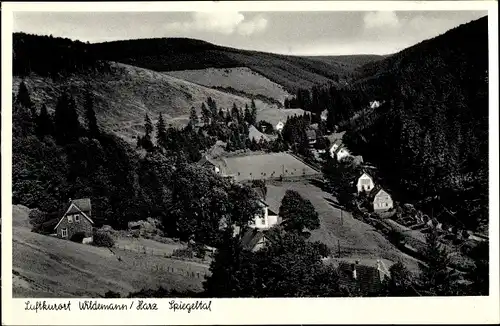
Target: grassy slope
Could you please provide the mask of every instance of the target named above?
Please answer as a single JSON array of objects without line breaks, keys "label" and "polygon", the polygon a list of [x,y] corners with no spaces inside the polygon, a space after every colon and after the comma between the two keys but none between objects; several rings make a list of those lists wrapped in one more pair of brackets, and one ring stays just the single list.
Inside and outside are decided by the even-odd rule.
[{"label": "grassy slope", "polygon": [[255,72],[248,68],[244,67],[236,68],[211,68],[195,70],[170,71],[165,73],[171,76],[209,87],[230,87],[245,93],[255,95],[262,95],[269,98],[275,99],[282,103],[290,95],[282,86],[275,83],[260,74]]},{"label": "grassy slope", "polygon": [[160,270],[156,271],[156,266],[176,268],[202,273],[207,272],[207,266],[132,252],[113,249],[114,253],[108,249],[79,244],[31,232],[27,227],[28,209],[21,206],[13,206],[13,297],[98,297],[104,294],[108,289],[125,294],[145,288],[156,288],[160,286],[180,290],[201,290],[203,278],[192,278]]},{"label": "grassy slope", "polygon": [[[182,125],[187,122],[190,109],[193,105],[200,112],[201,103],[206,101],[207,97],[212,97],[220,108],[231,108],[234,102],[240,108],[252,101],[247,98],[211,89],[157,72],[122,64],[114,64],[111,74],[77,75],[70,78],[55,82],[48,78],[33,76],[25,79],[33,101],[39,106],[45,102],[49,109],[55,109],[56,99],[64,88],[69,88],[79,104],[80,114],[83,118],[83,98],[85,89],[90,88],[96,97],[95,109],[101,126],[131,142],[136,135],[143,133],[144,116],[147,112],[154,121],[158,118],[158,113],[162,112],[170,123]],[[274,111],[275,107],[256,99],[256,104],[260,111],[270,110]],[[20,81],[19,77],[14,77],[12,90],[16,93]]]},{"label": "grassy slope", "polygon": [[290,92],[295,92],[299,87],[308,88],[315,84],[322,84],[333,81],[335,76],[344,76],[349,69],[346,65],[333,63],[327,63],[303,57],[281,55],[262,52],[242,50],[219,46],[198,40],[179,38],[165,38],[163,39],[147,39],[110,42],[94,44],[90,47],[99,58],[125,63],[158,71],[171,71],[216,68],[248,67],[276,83],[281,85]]},{"label": "grassy slope", "polygon": [[341,217],[339,208],[333,207],[331,203],[336,202],[335,198],[314,185],[297,182],[292,183],[283,183],[279,185],[268,185],[267,197],[280,201],[288,189],[295,190],[299,192],[303,197],[311,201],[320,217],[320,228],[312,232],[311,241],[320,241],[324,243],[332,249],[334,256],[338,248],[338,240],[340,243],[342,254],[344,258],[353,258],[373,260],[374,259],[384,259],[394,262],[401,261],[406,264],[409,269],[417,271],[418,267],[417,261],[399,250],[386,239],[371,226],[353,218],[348,212],[343,211],[343,219]]}]

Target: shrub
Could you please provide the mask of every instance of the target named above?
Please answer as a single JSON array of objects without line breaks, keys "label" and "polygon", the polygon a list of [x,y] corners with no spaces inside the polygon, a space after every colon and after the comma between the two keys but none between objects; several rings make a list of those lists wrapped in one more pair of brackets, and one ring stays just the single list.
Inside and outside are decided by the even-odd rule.
[{"label": "shrub", "polygon": [[120,293],[109,290],[105,293],[104,297],[107,298],[121,298],[121,297]]},{"label": "shrub", "polygon": [[183,248],[175,249],[172,254],[172,256],[182,258],[192,258],[194,257],[194,253],[192,248],[190,247],[186,247],[188,248]]},{"label": "shrub", "polygon": [[85,233],[83,232],[77,232],[70,238],[70,242],[71,241],[79,243],[82,243],[84,238],[85,238]]},{"label": "shrub", "polygon": [[192,246],[194,247],[192,249],[195,257],[197,258],[204,259],[205,257],[205,248],[203,244],[197,243],[196,244]]},{"label": "shrub", "polygon": [[110,248],[114,246],[114,240],[108,233],[101,231],[94,231],[93,236],[93,244],[96,246],[101,247],[105,247]]}]

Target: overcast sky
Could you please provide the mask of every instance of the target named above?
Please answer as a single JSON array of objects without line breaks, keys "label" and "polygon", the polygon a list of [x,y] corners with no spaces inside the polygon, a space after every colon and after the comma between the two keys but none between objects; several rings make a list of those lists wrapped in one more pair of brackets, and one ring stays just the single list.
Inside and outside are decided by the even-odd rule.
[{"label": "overcast sky", "polygon": [[113,40],[160,37],[187,37],[205,40],[216,44],[238,48],[297,55],[376,54],[390,54],[429,38],[439,35],[456,26],[487,15],[487,11],[418,11],[340,12],[222,12],[215,13],[205,12],[122,12],[118,13],[112,12],[14,12],[14,31],[45,35],[61,36],[93,43]]}]

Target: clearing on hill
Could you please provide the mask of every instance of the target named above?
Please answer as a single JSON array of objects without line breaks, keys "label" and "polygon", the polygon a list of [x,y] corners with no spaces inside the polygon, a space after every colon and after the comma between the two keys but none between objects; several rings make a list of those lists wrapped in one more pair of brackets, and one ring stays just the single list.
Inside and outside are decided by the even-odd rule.
[{"label": "clearing on hill", "polygon": [[281,103],[291,95],[282,86],[275,83],[258,73],[246,67],[238,67],[236,68],[211,68],[196,70],[168,71],[165,73],[171,76],[189,81],[206,87],[227,89],[229,93],[231,89],[244,93],[256,96],[260,95],[267,98],[273,99]]},{"label": "clearing on hill", "polygon": [[310,200],[319,215],[320,221],[320,228],[312,232],[310,239],[312,241],[319,241],[331,248],[334,256],[338,255],[339,243],[340,247],[341,258],[359,259],[361,261],[377,259],[385,259],[393,263],[400,261],[413,271],[418,271],[419,268],[416,260],[402,252],[391,243],[373,227],[358,220],[353,218],[351,214],[345,211],[341,212],[340,208],[335,207],[336,199],[330,194],[307,182],[285,182],[274,185],[268,185],[266,198],[280,203],[287,190],[295,190],[304,198]]},{"label": "clearing on hill", "polygon": [[[201,105],[210,97],[215,100],[219,108],[230,109],[234,102],[239,108],[251,103],[251,99],[202,86],[158,72],[119,63],[111,63],[111,74],[95,73],[91,75],[78,74],[60,81],[54,81],[48,77],[32,76],[24,79],[31,96],[38,109],[44,102],[50,111],[54,109],[58,98],[64,89],[68,89],[76,98],[81,119],[83,119],[83,102],[86,89],[90,89],[95,97],[95,110],[99,121],[99,125],[130,142],[134,142],[135,136],[143,134],[144,117],[147,112],[154,123],[158,118],[159,112],[163,114],[167,121],[175,125],[181,125],[187,122],[190,110],[194,106],[201,115]],[[276,106],[256,100],[256,105],[260,111],[276,110]],[[21,81],[20,77],[13,77],[13,92],[17,95],[17,90]]]}]

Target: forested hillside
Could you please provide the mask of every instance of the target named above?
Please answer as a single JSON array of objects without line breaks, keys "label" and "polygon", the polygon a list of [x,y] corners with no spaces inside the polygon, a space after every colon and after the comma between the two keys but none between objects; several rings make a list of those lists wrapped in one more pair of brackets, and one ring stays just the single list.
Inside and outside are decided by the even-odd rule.
[{"label": "forested hillside", "polygon": [[182,38],[163,38],[161,39],[148,39],[117,41],[94,44],[90,47],[97,57],[108,60],[120,62],[157,71],[170,71],[212,68],[224,68],[247,67],[261,74],[270,80],[284,87],[290,92],[294,92],[301,87],[306,88],[317,84],[336,83],[345,79],[353,70],[344,64],[331,61],[327,63],[303,57],[282,55],[253,51],[242,50],[219,46],[204,41]]},{"label": "forested hillside", "polygon": [[[316,87],[309,91],[302,91],[297,98],[300,106],[318,114],[328,108],[328,127],[333,129],[336,124],[347,131],[345,141],[351,150],[362,155],[379,168],[385,184],[399,200],[417,202],[428,214],[450,223],[472,228],[484,225],[488,216],[488,21],[485,17],[453,29],[442,35],[415,45],[383,60],[372,62],[358,69],[357,79],[345,87]],[[369,108],[369,103],[377,99],[382,105],[377,108]]]}]

